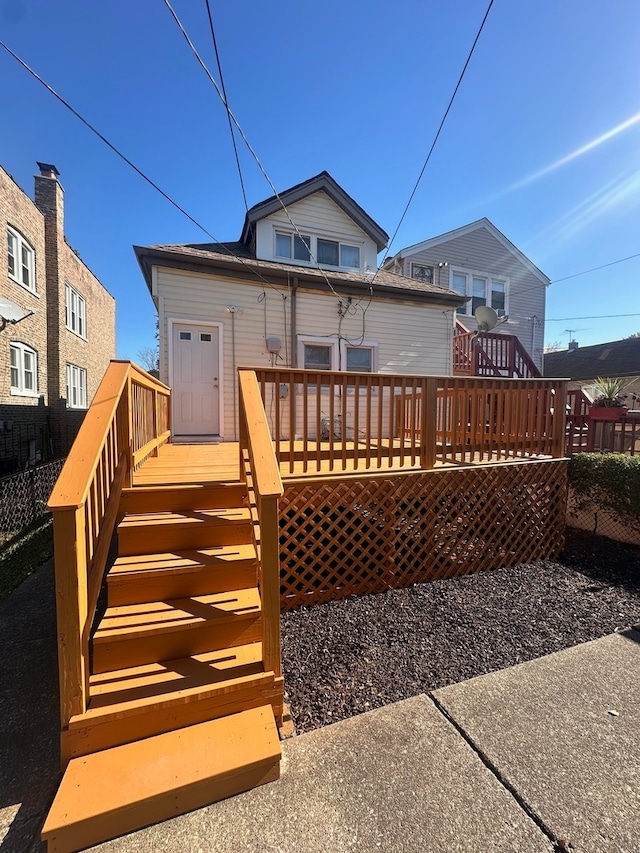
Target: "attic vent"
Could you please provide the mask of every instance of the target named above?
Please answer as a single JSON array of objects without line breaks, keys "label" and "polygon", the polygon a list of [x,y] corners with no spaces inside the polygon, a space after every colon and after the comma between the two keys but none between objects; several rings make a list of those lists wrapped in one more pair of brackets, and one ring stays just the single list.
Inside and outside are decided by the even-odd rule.
[{"label": "attic vent", "polygon": [[611,351],[611,349],[610,348],[606,348],[601,354],[598,358],[600,359],[598,360],[605,360],[609,355]]}]

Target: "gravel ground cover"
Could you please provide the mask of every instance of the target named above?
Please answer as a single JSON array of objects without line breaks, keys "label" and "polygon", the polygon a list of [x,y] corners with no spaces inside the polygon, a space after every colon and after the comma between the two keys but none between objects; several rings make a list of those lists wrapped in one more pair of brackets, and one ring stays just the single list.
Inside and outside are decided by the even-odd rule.
[{"label": "gravel ground cover", "polygon": [[297,732],[308,731],[417,694],[506,667],[597,638],[640,622],[640,549],[567,528],[565,549],[557,560],[537,562],[479,574],[416,585],[408,589],[348,599],[284,614],[281,619],[286,700],[290,705]]}]

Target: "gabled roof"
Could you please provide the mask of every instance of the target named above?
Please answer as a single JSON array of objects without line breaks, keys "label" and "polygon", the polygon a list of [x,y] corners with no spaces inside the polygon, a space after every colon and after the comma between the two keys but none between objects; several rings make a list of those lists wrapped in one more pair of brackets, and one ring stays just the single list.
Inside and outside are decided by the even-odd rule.
[{"label": "gabled roof", "polygon": [[324,191],[376,244],[378,252],[385,248],[389,239],[387,234],[338,184],[327,171],[323,171],[317,175],[282,192],[277,196],[273,196],[253,206],[247,212],[240,239],[241,243],[249,244],[256,222],[282,209],[282,205],[289,206],[319,191]]},{"label": "gabled roof", "polygon": [[408,257],[459,237],[464,236],[474,231],[484,228],[510,253],[515,257],[535,276],[543,283],[548,285],[551,280],[503,234],[484,216],[480,219],[460,227],[399,250],[394,256],[385,262],[386,267],[397,257],[403,258]]},{"label": "gabled roof", "polygon": [[640,338],[631,338],[567,351],[548,353],[544,355],[544,377],[567,377],[573,380],[588,380],[600,377],[620,377],[640,375]]},{"label": "gabled roof", "polygon": [[[236,279],[239,285],[259,283],[263,280],[284,287],[295,279],[303,287],[318,289],[328,292],[327,279],[343,293],[354,295],[367,294],[374,276],[352,271],[334,271],[256,259],[250,248],[240,242],[223,243],[161,245],[142,247],[133,247],[150,292],[152,291],[152,267],[158,266],[204,273],[215,273]],[[425,283],[384,270],[378,270],[373,286],[376,295],[409,301],[434,303],[445,308],[457,308],[466,302],[467,298],[440,286]]]}]

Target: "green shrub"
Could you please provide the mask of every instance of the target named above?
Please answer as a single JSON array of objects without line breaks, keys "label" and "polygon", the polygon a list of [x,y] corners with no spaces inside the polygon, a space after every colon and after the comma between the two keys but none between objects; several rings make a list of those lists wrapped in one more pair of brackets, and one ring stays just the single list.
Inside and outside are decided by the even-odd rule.
[{"label": "green shrub", "polygon": [[606,510],[633,529],[640,530],[640,458],[614,453],[577,453],[570,458],[568,469],[568,482],[573,495],[573,510],[578,512],[582,510],[592,511],[602,509]]}]

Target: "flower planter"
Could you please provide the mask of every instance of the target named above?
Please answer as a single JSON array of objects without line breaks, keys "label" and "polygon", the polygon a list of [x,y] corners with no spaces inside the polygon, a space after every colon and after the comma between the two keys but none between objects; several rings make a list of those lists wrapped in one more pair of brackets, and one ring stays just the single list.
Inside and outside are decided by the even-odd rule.
[{"label": "flower planter", "polygon": [[605,406],[601,407],[590,407],[588,416],[591,421],[599,421],[614,422],[619,420],[627,414],[628,408],[624,406],[612,406],[608,407]]}]

